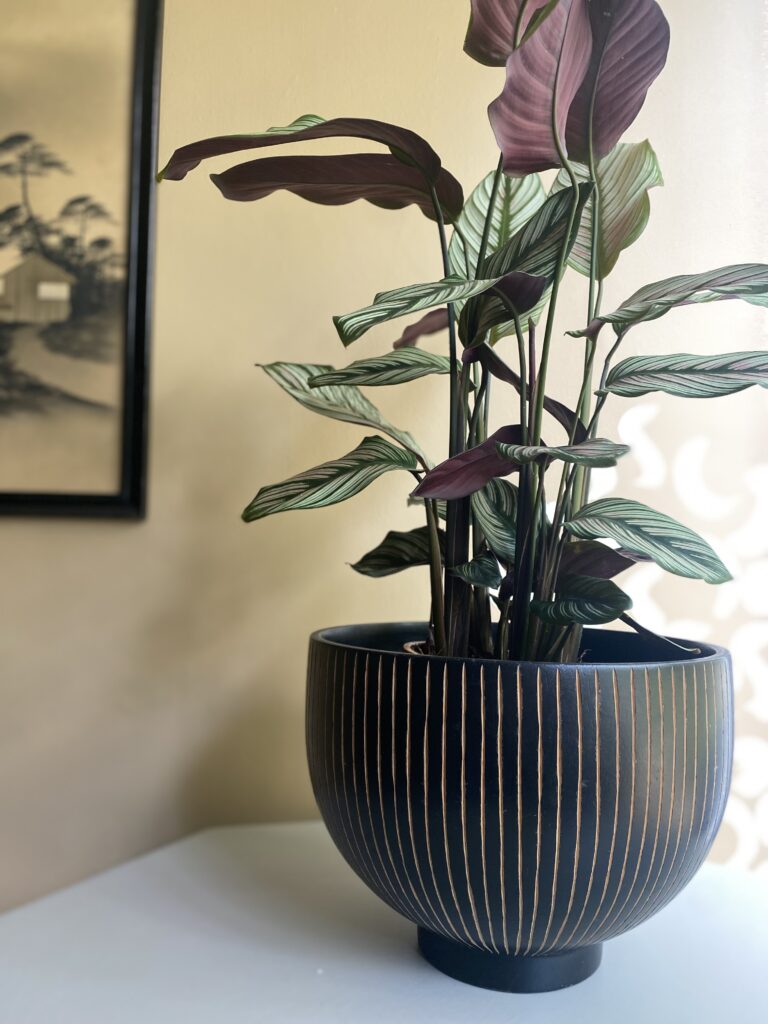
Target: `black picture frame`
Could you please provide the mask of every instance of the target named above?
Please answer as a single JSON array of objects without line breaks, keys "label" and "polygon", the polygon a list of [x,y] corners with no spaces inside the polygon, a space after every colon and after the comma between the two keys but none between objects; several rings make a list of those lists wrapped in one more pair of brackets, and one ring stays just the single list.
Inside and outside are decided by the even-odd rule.
[{"label": "black picture frame", "polygon": [[133,52],[133,75],[131,91],[129,188],[125,305],[124,359],[119,490],[113,494],[0,492],[0,516],[104,517],[142,520],[146,514],[149,379],[149,344],[150,340],[155,208],[155,182],[162,32],[163,0],[136,0]]}]

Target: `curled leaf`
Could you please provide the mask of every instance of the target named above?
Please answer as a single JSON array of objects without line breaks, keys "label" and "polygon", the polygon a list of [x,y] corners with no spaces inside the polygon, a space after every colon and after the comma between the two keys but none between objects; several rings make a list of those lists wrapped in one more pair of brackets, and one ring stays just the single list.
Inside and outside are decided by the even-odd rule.
[{"label": "curled leaf", "polygon": [[413,496],[423,498],[457,499],[466,497],[482,488],[493,478],[506,476],[515,471],[513,464],[499,455],[497,448],[498,443],[521,443],[522,429],[517,425],[502,427],[481,444],[440,464],[427,473],[413,492]]},{"label": "curled leaf", "polygon": [[396,350],[415,346],[420,338],[448,329],[449,323],[448,307],[432,310],[427,313],[416,322],[408,326],[392,347]]},{"label": "curled leaf", "polygon": [[484,553],[470,561],[451,570],[452,573],[471,585],[495,590],[499,587],[502,578],[496,558],[491,553]]},{"label": "curled leaf", "polygon": [[[412,567],[430,565],[430,548],[429,529],[425,526],[409,531],[390,531],[379,545],[365,555],[350,568],[363,575],[374,578],[380,578],[395,574]],[[445,540],[444,531],[439,530],[440,549],[444,554]]]},{"label": "curled leaf", "polygon": [[422,351],[413,347],[389,352],[381,356],[356,361],[346,368],[324,372],[310,380],[310,389],[326,386],[386,386],[404,383],[432,374],[446,374],[450,372],[451,363],[449,357]]},{"label": "curled leaf", "polygon": [[593,468],[600,468],[616,466],[618,459],[629,453],[630,447],[601,438],[595,438],[570,446],[550,447],[543,445],[535,446],[499,443],[496,448],[501,456],[518,466],[534,463],[545,465],[552,461],[558,461]]},{"label": "curled leaf", "polygon": [[632,608],[632,599],[610,580],[579,576],[564,576],[558,581],[556,597],[553,602],[534,600],[531,605],[532,611],[545,622],[565,626],[573,624],[586,625],[595,625],[606,624],[615,620]]}]

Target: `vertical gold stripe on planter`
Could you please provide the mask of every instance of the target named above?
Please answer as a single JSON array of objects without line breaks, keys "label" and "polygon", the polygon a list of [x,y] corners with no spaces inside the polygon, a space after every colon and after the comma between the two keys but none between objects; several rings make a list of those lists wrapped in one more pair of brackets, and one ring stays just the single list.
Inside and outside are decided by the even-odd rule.
[{"label": "vertical gold stripe on planter", "polygon": [[[619,880],[613,898],[600,923],[597,930],[601,935],[605,932],[625,881],[626,871],[633,834],[636,792],[636,757],[637,735],[636,692],[634,669],[630,669],[630,693],[631,735],[631,762],[630,805],[625,850]],[[616,674],[614,670],[614,686],[616,683]]]},{"label": "vertical gold stripe on planter", "polygon": [[501,666],[497,670],[497,753],[499,841],[499,879],[502,914],[502,925],[503,945],[505,953],[510,953],[507,920],[506,893],[505,850],[503,755],[503,700]]},{"label": "vertical gold stripe on planter", "polygon": [[466,694],[467,690],[466,667],[465,662],[462,666],[461,687],[461,712],[460,785],[460,805],[463,854],[467,892],[474,924],[476,929],[478,940],[486,950],[491,951],[481,931],[471,879],[468,852],[467,824],[466,811]]},{"label": "vertical gold stripe on planter", "polygon": [[582,808],[583,760],[583,729],[581,683],[581,676],[578,667],[575,673],[575,686],[577,717],[577,756],[578,760],[577,773],[576,818],[574,857],[572,871],[572,880],[566,912],[557,934],[546,950],[542,944],[542,954],[558,947],[559,941],[570,919],[574,904],[579,867],[582,821]]},{"label": "vertical gold stripe on planter", "polygon": [[520,954],[522,943],[523,913],[523,855],[522,832],[523,811],[522,794],[522,724],[523,702],[521,670],[518,665],[516,674],[517,746],[517,865],[518,885],[518,928],[515,951],[516,956]]},{"label": "vertical gold stripe on planter", "polygon": [[600,899],[590,922],[580,939],[580,943],[586,942],[589,935],[593,932],[595,923],[605,900],[610,883],[612,872],[617,838],[621,775],[620,768],[621,753],[619,699],[617,677],[616,671],[612,669],[612,686],[614,709],[615,755],[615,790],[612,834],[607,869]]},{"label": "vertical gold stripe on planter", "polygon": [[[411,773],[411,733],[412,711],[412,658],[409,658],[407,668],[407,708],[406,731],[406,788],[407,814],[412,853],[420,889],[426,900],[433,920],[437,929],[443,930],[425,887],[416,845],[413,823],[412,798],[411,793],[412,784]],[[417,900],[422,913],[428,921],[425,908],[421,900],[417,895]],[[416,897],[415,890],[409,878],[409,884]],[[425,706],[425,715],[429,707]]]},{"label": "vertical gold stripe on planter", "polygon": [[486,841],[486,830],[487,826],[486,817],[486,694],[485,665],[480,666],[480,714],[481,718],[480,785],[480,834],[484,900],[487,919],[490,944],[495,953],[499,953],[495,938],[490,906],[487,870]]},{"label": "vertical gold stripe on planter", "polygon": [[541,670],[537,668],[537,716],[538,738],[537,767],[537,827],[533,909],[527,947],[524,952],[526,956],[531,952],[535,928],[537,921],[540,891],[540,874],[542,839],[542,807],[543,785],[543,756],[542,713],[542,689]]},{"label": "vertical gold stripe on planter", "polygon": [[[426,705],[423,736],[423,778],[424,800],[424,822],[427,858],[433,885],[445,922],[446,927],[457,940],[462,941],[459,933],[449,916],[437,881],[432,854],[429,815],[429,765],[430,761],[429,746],[429,711],[431,695],[431,662],[427,662],[425,687],[426,691]],[[393,736],[394,734],[394,712],[393,714]]]},{"label": "vertical gold stripe on planter", "polygon": [[[377,784],[379,799],[379,808],[385,848],[393,876],[397,884],[404,902],[410,909],[410,917],[420,923],[428,924],[428,920],[415,892],[404,861],[402,863],[402,872],[416,901],[408,894],[402,881],[393,857],[389,840],[384,802],[382,758],[381,743],[383,659],[379,658],[377,677],[376,747],[376,766]],[[393,676],[396,664],[393,658]],[[394,735],[391,743],[394,750]],[[417,904],[422,912],[420,916]]]},{"label": "vertical gold stripe on planter", "polygon": [[425,920],[423,924],[427,925],[428,921],[422,903],[416,890],[406,860],[406,853],[402,845],[402,837],[400,833],[400,819],[397,810],[397,733],[396,729],[397,693],[397,659],[392,657],[392,720],[390,733],[391,749],[390,767],[392,778],[392,797],[394,816],[394,832],[401,863],[403,876],[407,883],[415,902],[419,908],[414,916],[419,919],[419,909]]},{"label": "vertical gold stripe on planter", "polygon": [[[683,664],[683,720],[682,724],[683,742],[683,770],[682,789],[679,803],[680,809],[677,833],[673,854],[663,882],[647,915],[648,916],[663,906],[667,899],[667,894],[671,877],[679,871],[678,856],[681,839],[686,799],[687,779],[688,772],[687,765],[687,683],[686,666]],[[673,678],[675,670],[673,666],[672,673]]]},{"label": "vertical gold stripe on planter", "polygon": [[[340,736],[342,788],[346,810],[346,815],[353,846],[357,853],[357,863],[361,872],[369,882],[375,890],[372,874],[367,866],[365,858],[362,853],[353,824],[346,775],[346,763],[344,755],[346,732],[346,689],[348,669],[347,660],[347,654],[345,650],[341,690],[341,713]],[[338,798],[335,757],[332,758],[334,777],[334,790]],[[335,690],[335,686],[331,687],[327,685],[327,680],[323,677],[327,690]],[[339,814],[341,818],[341,809],[339,805]]]},{"label": "vertical gold stripe on planter", "polygon": [[672,721],[672,768],[671,791],[665,839],[661,861],[656,878],[644,902],[643,910],[650,905],[661,879],[669,849],[674,811],[676,805],[677,745],[677,699],[676,694],[677,690],[674,669],[670,674]]},{"label": "vertical gold stripe on planter", "polygon": [[[361,859],[367,868],[377,879],[377,887],[384,895],[388,891],[383,882],[372,856],[363,825],[357,776],[357,718],[356,714],[359,672],[359,656],[356,651],[353,657],[352,699],[351,708],[351,720],[350,724],[352,749],[351,754],[351,762],[354,796],[360,840],[365,851],[365,856]],[[367,675],[367,661],[368,657],[366,654],[366,677]]]},{"label": "vertical gold stripe on planter", "polygon": [[[342,829],[350,855],[352,855],[356,845],[352,841],[342,814],[339,791],[336,758],[337,745],[336,694],[338,675],[338,649],[334,654],[333,676],[322,673],[323,686],[330,693],[331,701],[331,725],[330,758],[332,769],[332,789],[328,777],[328,767],[329,753],[327,749],[323,751],[322,757],[326,779],[326,786],[329,792],[333,792],[334,800],[337,811],[337,817]],[[342,680],[346,677],[347,652],[343,651]],[[341,715],[343,724],[344,706],[342,688]]]},{"label": "vertical gold stripe on planter", "polygon": [[442,819],[445,857],[450,890],[460,923],[468,941],[472,945],[478,945],[472,937],[468,929],[458,901],[451,864],[447,822],[446,760],[447,732],[447,703],[448,681],[448,666],[446,662],[443,673],[441,767],[441,783]]},{"label": "vertical gold stripe on planter", "polygon": [[665,757],[664,700],[663,696],[661,668],[657,668],[657,687],[659,706],[659,784],[655,832],[651,855],[644,883],[635,902],[630,920],[634,923],[645,902],[643,898],[653,875],[660,834],[660,827],[663,810],[664,798],[665,766]]},{"label": "vertical gold stripe on planter", "polygon": [[562,720],[561,697],[561,683],[560,670],[556,669],[556,787],[557,791],[556,802],[556,822],[554,862],[552,890],[550,904],[550,911],[544,936],[540,945],[540,950],[545,947],[552,927],[557,899],[562,825]]},{"label": "vertical gold stripe on planter", "polygon": [[[618,923],[626,920],[624,912],[635,889],[638,878],[647,839],[649,818],[652,769],[653,764],[652,755],[652,727],[650,711],[650,681],[647,667],[644,672],[646,718],[646,792],[640,848],[638,853],[631,885],[615,916]],[[615,933],[616,925],[614,924],[611,930],[611,934]],[[631,913],[636,909],[634,904]],[[619,925],[619,929],[623,930],[623,926]]]},{"label": "vertical gold stripe on planter", "polygon": [[595,757],[596,779],[595,808],[595,828],[593,853],[587,889],[579,916],[564,945],[572,946],[574,936],[578,930],[586,913],[593,887],[599,846],[601,822],[601,703],[598,671],[595,668],[594,675],[595,729]]}]

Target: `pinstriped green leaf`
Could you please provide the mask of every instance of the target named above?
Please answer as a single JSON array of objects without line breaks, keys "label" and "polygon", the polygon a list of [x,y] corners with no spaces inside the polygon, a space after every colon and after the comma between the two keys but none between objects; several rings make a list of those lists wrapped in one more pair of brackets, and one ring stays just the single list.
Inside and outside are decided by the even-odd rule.
[{"label": "pinstriped green leaf", "polygon": [[650,284],[638,290],[613,313],[601,316],[583,330],[566,332],[574,337],[595,336],[603,324],[612,323],[617,334],[623,334],[637,324],[660,318],[676,307],[689,304],[739,299],[764,307],[768,306],[768,264],[739,264],[695,275],[681,275]]},{"label": "pinstriped green leaf", "polygon": [[612,369],[606,381],[605,392],[625,397],[641,396],[654,391],[687,398],[708,398],[736,393],[753,386],[768,388],[768,352],[744,351],[712,356],[677,354],[673,355],[633,357],[624,360]]},{"label": "pinstriped green leaf", "polygon": [[611,581],[604,579],[580,576],[563,576],[558,583],[556,599],[552,602],[534,600],[531,606],[534,613],[545,622],[564,626],[573,624],[590,625],[599,625],[614,621],[632,608],[632,599]]},{"label": "pinstriped green leaf", "polygon": [[310,380],[310,387],[314,390],[322,386],[385,386],[405,383],[432,374],[449,374],[451,362],[448,357],[413,348],[402,348],[386,353],[381,356],[356,361],[346,368],[324,372]]},{"label": "pinstriped green leaf", "polygon": [[309,410],[330,418],[380,430],[428,462],[420,448],[410,434],[395,427],[387,421],[375,406],[355,387],[312,387],[309,382],[321,374],[333,372],[334,368],[324,364],[304,364],[284,362],[276,362],[261,366],[267,375],[294,399]]},{"label": "pinstriped green leaf", "polygon": [[[613,270],[621,253],[638,239],[647,225],[650,213],[649,189],[663,185],[663,179],[656,155],[649,141],[637,144],[620,144],[598,163],[597,174],[599,203],[597,268],[596,273],[597,279],[604,279]],[[593,204],[589,203],[585,209],[569,260],[569,265],[586,276],[590,275],[591,261]],[[574,164],[573,169],[579,181],[590,181],[590,170],[582,164]],[[553,191],[559,191],[571,185],[567,173],[562,170],[553,187]]]},{"label": "pinstriped green leaf", "polygon": [[663,568],[675,574],[712,583],[726,582],[732,578],[727,569],[709,544],[695,533],[672,518],[639,502],[616,498],[606,498],[584,506],[565,526],[571,534],[586,539],[608,538],[616,541],[629,551],[648,556]]},{"label": "pinstriped green leaf", "polygon": [[[528,222],[546,200],[546,193],[538,175],[531,175],[521,178],[512,178],[502,175],[493,211],[486,255],[494,253]],[[451,270],[458,275],[468,277],[474,275],[493,188],[495,172],[491,172],[483,179],[466,200],[462,213],[457,222],[458,231],[453,234],[449,250]],[[468,251],[466,255],[461,236],[466,239]]]},{"label": "pinstriped green leaf", "polygon": [[486,280],[467,280],[457,276],[451,276],[439,281],[413,285],[379,293],[371,305],[346,315],[336,316],[333,320],[342,342],[347,345],[356,340],[373,327],[384,322],[425,309],[456,302],[486,290],[498,282],[501,276]]},{"label": "pinstriped green leaf", "polygon": [[380,437],[372,436],[364,439],[353,451],[339,459],[317,466],[280,483],[263,487],[243,512],[243,520],[251,522],[283,511],[321,508],[342,502],[361,492],[380,476],[394,470],[413,471],[419,467],[413,454]]},{"label": "pinstriped green leaf", "polygon": [[506,480],[492,479],[483,488],[471,494],[471,505],[473,513],[492,551],[503,561],[509,564],[513,563],[515,558],[515,542],[518,489]]},{"label": "pinstriped green leaf", "polygon": [[[430,550],[429,529],[425,526],[409,531],[389,531],[382,542],[350,567],[359,573],[374,578],[379,578],[395,574],[412,567],[430,565]],[[444,531],[439,530],[440,550],[444,552],[445,538]]]},{"label": "pinstriped green leaf", "polygon": [[497,560],[491,553],[485,553],[462,565],[456,567],[450,571],[472,585],[496,590],[500,586],[502,577]]},{"label": "pinstriped green leaf", "polygon": [[556,447],[538,446],[530,446],[500,443],[496,447],[502,456],[519,465],[534,463],[545,463],[552,460],[596,468],[615,466],[618,460],[630,451],[629,447],[600,438],[586,440],[577,445]]}]

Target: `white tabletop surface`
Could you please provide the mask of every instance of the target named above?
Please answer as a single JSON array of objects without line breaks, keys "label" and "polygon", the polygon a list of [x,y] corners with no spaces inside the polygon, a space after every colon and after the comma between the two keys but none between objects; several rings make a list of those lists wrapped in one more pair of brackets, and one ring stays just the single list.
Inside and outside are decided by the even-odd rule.
[{"label": "white tabletop surface", "polygon": [[344,863],[319,823],[222,828],[204,832],[0,917],[0,1024],[304,1024],[496,1024],[672,1024],[677,1022],[755,1024],[768,1021],[768,886],[749,875],[708,865],[674,903],[646,925],[608,944],[599,972],[580,986],[549,995],[513,996],[471,988],[441,975],[418,958],[414,928],[378,901]]}]

